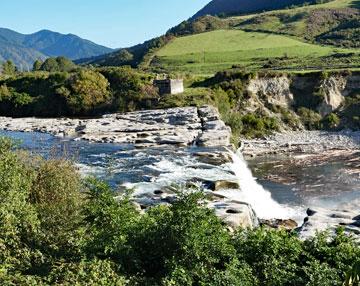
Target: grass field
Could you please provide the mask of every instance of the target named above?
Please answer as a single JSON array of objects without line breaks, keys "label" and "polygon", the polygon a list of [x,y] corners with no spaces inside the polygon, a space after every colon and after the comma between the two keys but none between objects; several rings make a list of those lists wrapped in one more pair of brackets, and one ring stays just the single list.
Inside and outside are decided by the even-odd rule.
[{"label": "grass field", "polygon": [[352,55],[356,58],[350,63],[345,64],[349,67],[358,67],[360,63],[357,62],[359,51],[355,50],[316,45],[303,42],[294,38],[285,36],[265,33],[253,32],[247,32],[239,30],[217,30],[210,32],[177,38],[156,53],[158,63],[163,67],[171,71],[201,73],[199,74],[213,73],[219,70],[230,67],[233,65],[240,65],[251,69],[266,68],[303,70],[321,68],[329,66],[333,69],[344,64],[341,60],[337,63],[335,59],[327,63],[327,59],[336,54],[345,55]]}]

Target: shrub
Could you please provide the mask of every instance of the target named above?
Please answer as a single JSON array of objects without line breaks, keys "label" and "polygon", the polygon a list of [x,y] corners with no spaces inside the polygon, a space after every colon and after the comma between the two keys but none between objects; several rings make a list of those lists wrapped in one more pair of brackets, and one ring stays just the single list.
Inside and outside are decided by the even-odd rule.
[{"label": "shrub", "polygon": [[298,109],[298,115],[299,115],[302,122],[307,129],[312,130],[321,129],[322,125],[321,124],[321,119],[322,119],[320,114],[314,111],[303,107]]},{"label": "shrub", "polygon": [[21,162],[18,156],[10,151],[14,146],[12,142],[8,139],[0,138],[0,251],[0,258],[1,272],[27,269],[35,261],[42,256],[36,250],[32,249],[33,240],[36,236],[39,230],[39,221],[34,207],[28,203],[28,200],[32,185],[32,180],[34,176],[33,170]]},{"label": "shrub", "polygon": [[328,129],[333,129],[339,126],[340,122],[340,118],[334,113],[330,113],[324,118],[323,118],[322,122],[324,127]]},{"label": "shrub", "polygon": [[[30,203],[35,207],[39,221],[40,221],[41,233],[39,240],[40,248],[47,253],[51,253],[52,256],[60,256],[58,257],[68,256],[70,259],[79,255],[79,244],[81,237],[81,233],[79,226],[82,220],[82,216],[83,192],[84,188],[79,175],[76,169],[72,163],[64,160],[50,160],[48,161],[40,160],[36,167],[36,171],[30,195]],[[33,165],[36,162],[33,158]]]},{"label": "shrub", "polygon": [[60,93],[66,100],[68,106],[73,114],[87,114],[93,112],[103,104],[108,103],[110,97],[109,88],[109,83],[105,77],[101,74],[95,71],[89,70],[83,70],[76,74],[71,77],[68,81],[68,86],[58,89],[58,93]]},{"label": "shrub", "polygon": [[71,286],[76,285],[81,286],[79,285],[118,286],[123,286],[128,284],[126,279],[122,276],[117,273],[117,267],[114,263],[109,260],[101,260],[95,259],[90,261],[84,260],[78,263],[68,263],[62,264],[53,269],[46,280],[52,285],[56,284],[57,285]]}]

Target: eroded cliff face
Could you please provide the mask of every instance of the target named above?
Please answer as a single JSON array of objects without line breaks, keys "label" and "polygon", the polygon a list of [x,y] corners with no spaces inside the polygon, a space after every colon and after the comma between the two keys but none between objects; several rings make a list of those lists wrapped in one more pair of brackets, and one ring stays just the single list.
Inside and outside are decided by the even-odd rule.
[{"label": "eroded cliff face", "polygon": [[261,104],[268,107],[272,105],[279,106],[290,109],[300,107],[304,107],[315,110],[323,116],[335,111],[340,108],[344,102],[346,97],[352,94],[356,91],[360,90],[360,75],[334,75],[324,78],[319,74],[303,76],[290,76],[284,75],[271,77],[267,76],[263,77],[259,76],[250,80],[247,88],[247,92],[257,99],[252,100],[253,109],[257,108],[253,105],[258,100],[258,108]]},{"label": "eroded cliff face", "polygon": [[344,91],[346,87],[348,79],[342,76],[332,76],[328,78],[320,81],[319,94],[322,100],[317,108],[318,112],[323,116],[324,116],[336,110],[341,106],[345,99],[344,95]]},{"label": "eroded cliff face", "polygon": [[290,78],[284,76],[279,77],[261,78],[250,80],[247,90],[250,93],[257,96],[266,104],[277,105],[285,107],[291,107],[294,102],[294,96],[290,89],[291,82]]}]

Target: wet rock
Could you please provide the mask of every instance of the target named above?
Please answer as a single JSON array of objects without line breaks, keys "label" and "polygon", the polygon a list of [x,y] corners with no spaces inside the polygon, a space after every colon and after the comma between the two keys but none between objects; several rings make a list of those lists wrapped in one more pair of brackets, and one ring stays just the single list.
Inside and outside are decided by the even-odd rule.
[{"label": "wet rock", "polygon": [[220,218],[229,226],[233,229],[244,228],[249,228],[251,229],[257,227],[259,223],[258,219],[255,213],[249,204],[235,201],[221,201],[219,202],[211,202],[208,206],[214,210],[216,215]]},{"label": "wet rock", "polygon": [[216,191],[230,189],[240,189],[239,183],[237,182],[222,180],[215,182],[213,191]]},{"label": "wet rock", "polygon": [[211,152],[209,151],[199,151],[192,153],[192,154],[198,158],[200,162],[213,165],[223,165],[223,164],[232,162],[232,157],[231,153],[227,150],[211,150]]},{"label": "wet rock", "polygon": [[77,139],[96,142],[136,144],[140,145],[151,144],[155,146],[164,144],[173,145],[189,146],[197,142],[202,146],[226,146],[230,145],[230,130],[220,119],[218,112],[214,107],[209,106],[205,106],[200,108],[192,107],[175,108],[159,110],[151,110],[131,112],[123,114],[109,114],[105,115],[101,118],[80,120],[76,119],[58,118],[49,119],[37,118],[12,118],[0,117],[0,129],[6,129],[10,131],[42,132],[62,137],[67,136],[72,136]]},{"label": "wet rock", "polygon": [[304,219],[304,223],[299,229],[300,238],[301,237],[305,239],[312,237],[316,235],[316,232],[323,231],[329,231],[333,234],[335,234],[336,228],[343,227],[348,234],[360,234],[360,226],[359,221],[355,219],[360,215],[355,210],[347,209],[324,209],[318,208],[314,211],[308,212],[308,216]]},{"label": "wet rock", "polygon": [[278,229],[293,230],[297,228],[298,226],[298,225],[295,220],[289,219],[275,219],[271,220],[260,220],[261,225],[269,227],[269,228]]}]

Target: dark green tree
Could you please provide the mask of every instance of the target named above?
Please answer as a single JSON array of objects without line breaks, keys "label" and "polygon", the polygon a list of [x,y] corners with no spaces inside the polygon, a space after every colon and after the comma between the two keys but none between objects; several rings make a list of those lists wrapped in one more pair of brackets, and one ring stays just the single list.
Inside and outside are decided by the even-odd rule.
[{"label": "dark green tree", "polygon": [[70,60],[68,58],[62,57],[57,57],[56,60],[58,64],[58,67],[59,71],[63,72],[67,72],[70,71],[75,68],[76,65]]},{"label": "dark green tree", "polygon": [[64,96],[71,111],[75,114],[86,114],[90,113],[103,104],[107,103],[110,99],[109,83],[107,79],[101,74],[95,71],[89,70],[83,70],[71,77],[68,81],[68,86],[64,87],[59,90],[62,96]]},{"label": "dark green tree", "polygon": [[48,60],[47,58],[43,64],[42,63],[41,70],[51,72],[55,72],[59,71],[59,67],[58,63],[55,58],[48,58]]},{"label": "dark green tree", "polygon": [[17,69],[13,62],[10,60],[8,60],[2,64],[2,70],[3,74],[8,75],[14,75],[16,73]]},{"label": "dark green tree", "polygon": [[43,65],[43,61],[42,61],[38,59],[38,60],[35,61],[33,65],[33,71],[37,71],[41,70],[41,66]]}]

